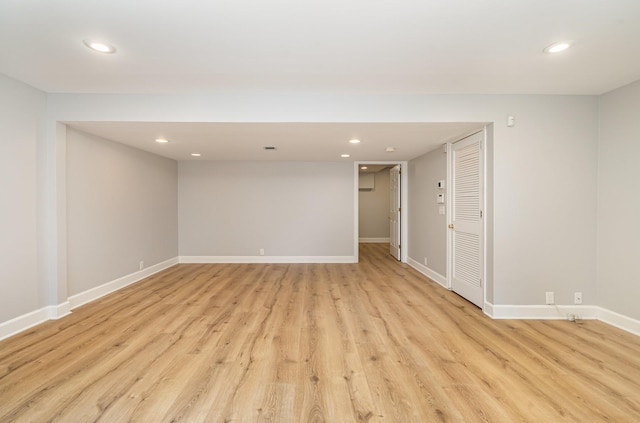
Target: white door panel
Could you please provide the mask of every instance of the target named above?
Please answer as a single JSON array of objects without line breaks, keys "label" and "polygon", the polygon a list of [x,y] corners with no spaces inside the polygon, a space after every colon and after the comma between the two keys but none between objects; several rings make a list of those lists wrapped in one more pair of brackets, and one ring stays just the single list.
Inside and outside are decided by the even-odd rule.
[{"label": "white door panel", "polygon": [[481,132],[452,144],[452,179],[451,223],[450,225],[452,246],[451,281],[452,290],[459,294],[478,306],[482,308],[484,301],[484,291],[482,279],[483,271],[483,218],[482,214],[483,196],[483,162],[482,147],[483,133]]}]

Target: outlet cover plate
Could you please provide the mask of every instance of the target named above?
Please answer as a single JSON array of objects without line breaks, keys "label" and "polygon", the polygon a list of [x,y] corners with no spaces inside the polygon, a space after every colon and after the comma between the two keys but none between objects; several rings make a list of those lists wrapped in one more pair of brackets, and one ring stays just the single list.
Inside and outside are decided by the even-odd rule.
[{"label": "outlet cover plate", "polygon": [[574,304],[582,304],[582,293],[580,292],[575,292],[574,295]]},{"label": "outlet cover plate", "polygon": [[546,304],[548,305],[552,305],[555,303],[554,298],[554,292],[550,291],[545,293]]}]

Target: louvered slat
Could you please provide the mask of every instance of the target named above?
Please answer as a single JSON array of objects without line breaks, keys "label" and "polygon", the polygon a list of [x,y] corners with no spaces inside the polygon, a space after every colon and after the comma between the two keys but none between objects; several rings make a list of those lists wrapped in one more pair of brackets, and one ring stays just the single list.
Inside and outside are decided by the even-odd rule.
[{"label": "louvered slat", "polygon": [[466,221],[478,221],[480,217],[479,184],[479,174],[480,170],[479,153],[480,145],[475,143],[456,151],[455,159],[456,173],[455,178],[454,219],[457,221],[461,220]]},{"label": "louvered slat", "polygon": [[480,286],[480,273],[479,252],[480,245],[478,236],[474,234],[464,233],[459,232],[455,234],[454,245],[455,250],[454,277],[459,279],[464,282],[474,286]]}]

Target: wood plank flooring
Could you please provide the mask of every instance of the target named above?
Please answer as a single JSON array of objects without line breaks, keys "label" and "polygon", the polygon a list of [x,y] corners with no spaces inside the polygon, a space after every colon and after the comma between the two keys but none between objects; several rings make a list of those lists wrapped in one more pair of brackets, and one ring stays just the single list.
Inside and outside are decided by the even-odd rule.
[{"label": "wood plank flooring", "polygon": [[0,342],[0,422],[456,422],[640,422],[640,338],[596,321],[496,321],[484,316],[479,309],[387,255],[385,244],[362,244],[360,264],[180,264],[74,311],[70,316],[50,322]]}]

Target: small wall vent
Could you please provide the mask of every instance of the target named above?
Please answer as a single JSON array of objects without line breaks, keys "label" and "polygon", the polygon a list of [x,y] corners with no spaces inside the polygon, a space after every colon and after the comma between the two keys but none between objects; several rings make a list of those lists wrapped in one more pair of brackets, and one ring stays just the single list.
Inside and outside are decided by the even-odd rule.
[{"label": "small wall vent", "polygon": [[370,191],[374,189],[375,185],[375,177],[373,173],[361,173],[359,176],[359,190],[362,191]]}]

